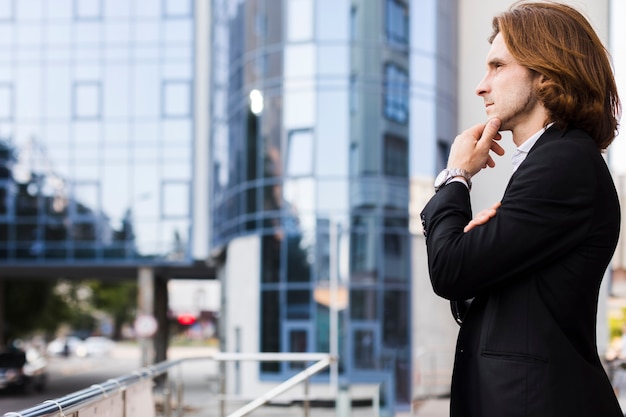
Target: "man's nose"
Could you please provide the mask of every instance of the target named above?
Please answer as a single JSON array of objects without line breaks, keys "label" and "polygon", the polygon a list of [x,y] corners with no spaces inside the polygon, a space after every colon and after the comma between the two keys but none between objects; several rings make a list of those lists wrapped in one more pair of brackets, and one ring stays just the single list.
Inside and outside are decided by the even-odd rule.
[{"label": "man's nose", "polygon": [[486,81],[486,77],[487,79],[486,75],[479,83],[477,86],[475,91],[476,95],[481,96],[487,93],[488,91],[488,85]]}]

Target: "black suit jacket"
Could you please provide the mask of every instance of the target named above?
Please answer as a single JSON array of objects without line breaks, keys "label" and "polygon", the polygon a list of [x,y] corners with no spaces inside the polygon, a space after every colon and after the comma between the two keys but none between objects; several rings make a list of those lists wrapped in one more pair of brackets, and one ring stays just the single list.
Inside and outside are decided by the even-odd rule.
[{"label": "black suit jacket", "polygon": [[431,199],[422,212],[432,287],[438,295],[451,300],[475,298],[465,317],[458,336],[451,392],[451,417],[575,416],[598,417],[623,416],[597,353],[596,338],[596,321],[599,286],[617,244],[620,222],[620,212],[617,194],[606,163],[589,135],[579,130],[561,131],[552,127],[541,136],[510,180],[496,215],[486,224],[464,233],[463,228],[472,217],[468,190],[462,183],[452,183],[444,187]]}]

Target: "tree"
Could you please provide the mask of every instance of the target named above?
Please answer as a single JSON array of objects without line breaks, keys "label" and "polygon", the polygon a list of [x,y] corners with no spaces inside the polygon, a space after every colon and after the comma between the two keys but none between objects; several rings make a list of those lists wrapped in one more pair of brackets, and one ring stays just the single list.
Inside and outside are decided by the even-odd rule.
[{"label": "tree", "polygon": [[86,283],[92,290],[92,302],[94,307],[99,310],[109,314],[113,320],[113,339],[118,341],[121,337],[122,324],[131,322],[135,315],[136,310],[138,290],[136,281],[111,282],[91,280]]},{"label": "tree", "polygon": [[41,330],[49,334],[53,333],[57,328],[60,322],[70,322],[77,315],[54,289],[56,282],[45,280],[7,280],[3,282],[5,286],[4,302],[6,327],[5,328],[5,339],[10,340],[29,335],[36,331]]}]

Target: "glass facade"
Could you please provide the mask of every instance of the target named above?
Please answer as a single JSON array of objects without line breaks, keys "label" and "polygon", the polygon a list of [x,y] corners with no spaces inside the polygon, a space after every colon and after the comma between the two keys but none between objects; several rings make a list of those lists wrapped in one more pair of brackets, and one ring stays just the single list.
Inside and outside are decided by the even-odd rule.
[{"label": "glass facade", "polygon": [[[235,238],[253,234],[261,236],[260,309],[260,351],[330,351],[330,315],[327,294],[332,274],[336,271],[340,289],[349,301],[339,313],[339,348],[341,377],[356,382],[390,381],[397,403],[410,403],[411,357],[411,296],[410,245],[408,221],[409,185],[409,118],[412,101],[409,73],[412,51],[410,43],[409,0],[373,0],[355,2],[347,0],[213,0],[213,85],[212,89],[213,221],[213,247],[226,247]],[[261,378],[283,378],[294,369],[279,363],[261,364]]]},{"label": "glass facade", "polygon": [[193,2],[189,0],[0,0],[0,261],[11,263],[100,262],[178,262],[190,260],[191,187],[194,121],[192,117],[194,50]]}]

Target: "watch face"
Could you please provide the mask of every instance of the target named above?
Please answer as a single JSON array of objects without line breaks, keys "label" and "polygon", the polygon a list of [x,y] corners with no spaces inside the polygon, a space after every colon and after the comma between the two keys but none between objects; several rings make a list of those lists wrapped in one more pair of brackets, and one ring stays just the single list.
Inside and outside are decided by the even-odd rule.
[{"label": "watch face", "polygon": [[436,178],[434,184],[435,188],[438,188],[444,184],[448,177],[449,173],[447,169],[445,169],[439,173]]}]

